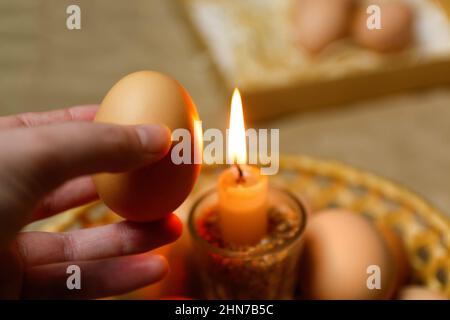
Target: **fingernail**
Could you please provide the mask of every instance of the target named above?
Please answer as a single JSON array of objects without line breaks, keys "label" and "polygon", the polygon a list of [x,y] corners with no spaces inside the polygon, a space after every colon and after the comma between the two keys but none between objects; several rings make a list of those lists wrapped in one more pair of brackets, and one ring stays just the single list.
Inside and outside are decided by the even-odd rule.
[{"label": "fingernail", "polygon": [[140,125],[135,128],[141,143],[146,152],[151,153],[162,153],[166,151],[170,145],[171,139],[170,132],[168,128],[164,126],[160,125]]},{"label": "fingernail", "polygon": [[179,218],[174,214],[173,213],[169,215],[169,216],[165,222],[167,224],[166,228],[171,231],[169,232],[171,236],[171,242],[175,241],[176,240],[182,235],[183,229],[183,225]]},{"label": "fingernail", "polygon": [[148,259],[147,266],[148,264],[148,268],[150,268],[154,276],[158,278],[160,278],[164,277],[167,273],[169,268],[168,265],[166,258],[160,255],[152,255],[150,259]]}]

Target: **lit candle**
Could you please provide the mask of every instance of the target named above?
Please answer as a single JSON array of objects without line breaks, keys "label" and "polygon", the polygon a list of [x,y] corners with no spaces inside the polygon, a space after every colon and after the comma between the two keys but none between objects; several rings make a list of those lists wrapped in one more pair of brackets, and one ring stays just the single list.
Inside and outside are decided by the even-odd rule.
[{"label": "lit candle", "polygon": [[235,89],[232,99],[230,117],[228,144],[228,158],[234,165],[222,173],[219,178],[218,185],[220,224],[223,239],[227,242],[240,245],[250,245],[256,243],[263,238],[267,231],[267,223],[268,217],[267,213],[268,199],[268,177],[260,174],[260,170],[252,166],[246,165],[247,157],[245,129],[242,107],[242,103],[239,91]]}]

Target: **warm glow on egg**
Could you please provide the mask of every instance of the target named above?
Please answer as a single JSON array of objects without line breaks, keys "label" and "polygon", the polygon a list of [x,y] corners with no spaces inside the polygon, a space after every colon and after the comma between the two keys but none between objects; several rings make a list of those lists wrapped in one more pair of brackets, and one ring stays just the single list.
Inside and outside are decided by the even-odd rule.
[{"label": "warm glow on egg", "polygon": [[230,120],[229,125],[228,148],[228,159],[231,163],[240,164],[245,164],[247,159],[246,144],[246,139],[244,119],[243,114],[242,102],[240,94],[237,88],[236,88],[233,93],[231,104]]}]

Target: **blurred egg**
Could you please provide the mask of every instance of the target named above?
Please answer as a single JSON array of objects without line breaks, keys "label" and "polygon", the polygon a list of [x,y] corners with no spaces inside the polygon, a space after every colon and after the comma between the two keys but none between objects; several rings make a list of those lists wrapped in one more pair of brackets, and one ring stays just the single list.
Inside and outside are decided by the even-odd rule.
[{"label": "blurred egg", "polygon": [[[177,81],[165,75],[151,71],[140,71],[128,75],[115,84],[106,95],[96,116],[95,121],[126,125],[149,124],[162,124],[173,130],[181,128],[189,130],[191,137],[191,160],[195,153],[201,152],[201,139],[199,131],[195,127],[194,121],[199,119],[196,108],[188,93]],[[171,159],[171,151],[164,158],[154,163],[130,172],[116,174],[104,173],[96,175],[94,179],[99,196],[111,210],[127,219],[137,221],[145,221],[156,220],[173,211],[187,198],[199,174],[200,164],[174,164]]]},{"label": "blurred egg", "polygon": [[[381,236],[375,226],[365,218],[343,209],[328,209],[313,215],[305,233],[305,246],[301,260],[300,277],[300,284],[302,295],[308,299],[386,299],[391,297],[394,288],[395,274],[395,268],[391,257]],[[368,273],[368,266],[377,265],[380,271],[380,289],[369,289],[367,285],[368,280],[374,273]]]},{"label": "blurred egg", "polygon": [[397,299],[402,300],[447,300],[447,299],[444,295],[440,293],[425,287],[417,286],[407,286],[400,290],[398,294]]},{"label": "blurred egg", "polygon": [[367,6],[362,6],[355,15],[355,18],[352,27],[352,33],[355,40],[358,44],[364,47],[381,52],[399,51],[405,48],[413,42],[413,31],[414,16],[412,8],[406,3],[402,1],[385,1],[377,0],[370,3],[380,6],[381,20],[381,29],[369,29],[367,26],[367,20],[370,15],[366,13]]},{"label": "blurred egg", "polygon": [[382,223],[378,223],[377,226],[386,242],[394,261],[396,269],[396,284],[395,286],[397,290],[406,283],[409,277],[410,271],[410,267],[407,254],[406,249],[400,237],[387,225]]},{"label": "blurred egg", "polygon": [[331,43],[346,36],[348,28],[354,0],[297,0],[296,4],[293,9],[292,38],[295,43],[309,52],[314,54],[319,52]]}]

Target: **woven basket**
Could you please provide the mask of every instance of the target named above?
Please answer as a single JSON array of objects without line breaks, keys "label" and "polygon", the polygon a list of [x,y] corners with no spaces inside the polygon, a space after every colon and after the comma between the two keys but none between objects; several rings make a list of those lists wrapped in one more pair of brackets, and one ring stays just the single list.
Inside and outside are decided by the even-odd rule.
[{"label": "woven basket", "polygon": [[[398,185],[387,180],[336,162],[319,160],[301,156],[286,156],[281,158],[279,173],[272,178],[272,182],[282,186],[308,201],[314,211],[331,207],[339,207],[346,208],[376,221],[384,222],[400,234],[407,250],[412,269],[412,283],[420,284],[443,293],[450,298],[450,221],[444,215],[418,196]],[[74,209],[27,229],[58,232],[115,222],[121,220],[100,202],[96,202],[79,208]],[[177,212],[182,219],[186,218],[190,205],[200,192],[208,188],[215,183],[218,174],[224,168],[217,166],[204,166],[198,182],[190,197]]]}]

